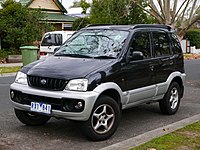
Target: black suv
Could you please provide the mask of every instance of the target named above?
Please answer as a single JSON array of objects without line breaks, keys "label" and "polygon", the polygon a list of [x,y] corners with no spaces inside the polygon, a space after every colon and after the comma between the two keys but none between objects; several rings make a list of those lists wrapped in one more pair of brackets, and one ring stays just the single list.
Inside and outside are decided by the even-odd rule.
[{"label": "black suv", "polygon": [[105,140],[112,136],[116,130],[119,124],[122,110],[144,103],[159,102],[160,109],[163,114],[171,115],[176,113],[180,104],[180,100],[183,96],[185,75],[184,68],[183,56],[180,44],[175,34],[170,27],[162,25],[91,25],[77,32],[69,39],[56,51],[54,55],[34,62],[22,68],[17,74],[15,81],[10,87],[10,95],[12,103],[15,109],[15,113],[17,117],[22,123],[33,126],[45,124],[51,117],[61,118],[79,121],[82,123],[83,131],[87,137],[93,140]]}]

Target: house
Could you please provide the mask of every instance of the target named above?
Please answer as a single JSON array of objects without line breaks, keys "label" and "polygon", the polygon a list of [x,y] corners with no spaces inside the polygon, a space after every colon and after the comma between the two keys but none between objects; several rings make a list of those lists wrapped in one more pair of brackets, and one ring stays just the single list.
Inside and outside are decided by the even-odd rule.
[{"label": "house", "polygon": [[44,12],[46,13],[46,17],[43,19],[54,26],[56,30],[70,30],[72,29],[72,25],[73,21],[77,18],[67,15],[67,11],[60,2],[59,0],[20,0],[20,3],[23,5],[28,7],[29,8],[36,9],[40,9]]},{"label": "house", "polygon": [[[45,16],[44,21],[46,21],[54,26],[56,30],[71,30],[72,28],[72,22],[77,18],[69,15],[67,15],[67,11],[64,7],[60,2],[59,0],[15,0],[21,3],[23,5],[29,8],[36,9],[40,9],[46,14],[46,18]],[[0,3],[6,1],[4,0],[0,0]],[[1,10],[1,6],[0,4],[0,8]]]}]

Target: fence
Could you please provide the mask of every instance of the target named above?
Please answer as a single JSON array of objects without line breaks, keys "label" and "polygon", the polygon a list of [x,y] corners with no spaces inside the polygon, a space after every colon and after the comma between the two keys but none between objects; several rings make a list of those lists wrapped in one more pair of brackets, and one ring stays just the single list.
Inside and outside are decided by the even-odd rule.
[{"label": "fence", "polygon": [[196,49],[196,47],[194,46],[190,46],[190,41],[186,39],[184,39],[181,41],[181,45],[182,47],[183,53],[189,53],[196,54],[200,54],[200,49]]}]

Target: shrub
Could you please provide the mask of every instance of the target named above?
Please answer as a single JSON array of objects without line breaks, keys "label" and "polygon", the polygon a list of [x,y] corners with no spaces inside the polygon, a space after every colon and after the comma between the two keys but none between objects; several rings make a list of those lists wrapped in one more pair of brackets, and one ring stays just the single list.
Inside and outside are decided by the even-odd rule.
[{"label": "shrub", "polygon": [[185,36],[185,38],[186,38],[190,41],[190,45],[193,46],[197,46],[195,47],[199,49],[200,47],[200,30],[196,29],[192,29],[188,31],[187,32]]},{"label": "shrub", "polygon": [[7,58],[8,55],[19,55],[20,53],[18,51],[9,49],[0,49],[0,58]]}]

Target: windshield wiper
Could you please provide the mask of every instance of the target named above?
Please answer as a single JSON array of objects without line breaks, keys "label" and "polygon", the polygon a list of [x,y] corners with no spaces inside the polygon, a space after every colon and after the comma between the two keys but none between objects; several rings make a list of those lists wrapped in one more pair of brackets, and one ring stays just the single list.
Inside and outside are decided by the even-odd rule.
[{"label": "windshield wiper", "polygon": [[108,56],[97,56],[93,58],[100,59],[116,59],[116,57]]},{"label": "windshield wiper", "polygon": [[91,57],[86,55],[78,54],[68,54],[58,53],[53,56],[67,56],[72,57],[85,58],[93,58]]}]

